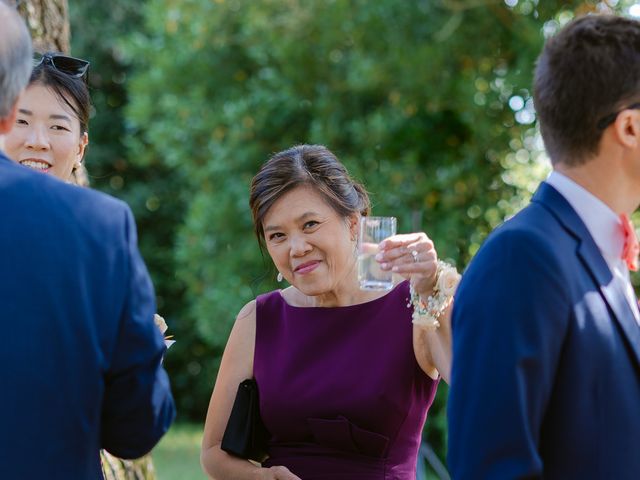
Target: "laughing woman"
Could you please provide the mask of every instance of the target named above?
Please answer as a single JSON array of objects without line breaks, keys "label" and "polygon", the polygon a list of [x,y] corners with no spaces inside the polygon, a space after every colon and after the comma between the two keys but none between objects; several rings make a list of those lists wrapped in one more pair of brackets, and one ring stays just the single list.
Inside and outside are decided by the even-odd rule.
[{"label": "laughing woman", "polygon": [[[88,142],[88,125],[91,103],[85,76],[89,65],[88,61],[51,53],[44,55],[40,61],[34,68],[27,88],[18,101],[18,115],[14,127],[5,138],[5,150],[9,157],[28,168],[53,175],[61,180],[73,183],[80,183],[83,173],[82,163]],[[149,455],[137,460],[119,460],[102,450],[101,455],[104,476],[106,480],[147,480],[155,478],[153,466]]]},{"label": "laughing woman", "polygon": [[74,172],[81,167],[88,140],[88,124],[90,108],[90,95],[84,79],[89,63],[83,60],[47,53],[34,68],[27,88],[18,103],[18,115],[15,126],[6,137],[6,151],[11,158],[23,165],[42,172],[51,174],[65,181],[71,182],[74,178]]},{"label": "laughing woman", "polygon": [[[398,273],[403,279],[389,292],[364,291],[359,288],[356,263],[356,249],[359,220],[370,213],[369,198],[364,188],[349,176],[344,166],[323,146],[301,145],[277,154],[264,164],[251,184],[250,202],[258,243],[267,251],[279,273],[291,286],[261,295],[241,309],[231,333],[219,369],[206,420],[201,457],[204,470],[212,479],[317,480],[405,480],[416,477],[416,460],[424,423],[441,377],[448,381],[451,355],[448,307],[453,289],[439,287],[451,269],[438,259],[432,241],[422,232],[398,235],[385,239],[376,258],[384,269]],[[266,447],[268,457],[260,466],[228,453],[223,438],[239,383],[253,377],[258,385],[260,412],[269,435]]]}]

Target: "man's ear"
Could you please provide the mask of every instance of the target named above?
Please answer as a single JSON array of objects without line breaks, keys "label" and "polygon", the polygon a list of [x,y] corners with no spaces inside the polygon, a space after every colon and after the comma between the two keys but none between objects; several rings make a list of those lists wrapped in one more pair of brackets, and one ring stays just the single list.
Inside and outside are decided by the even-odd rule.
[{"label": "man's ear", "polygon": [[18,107],[18,102],[16,101],[9,113],[6,117],[0,118],[0,135],[4,135],[8,133],[13,127],[15,123],[17,115]]},{"label": "man's ear", "polygon": [[613,125],[614,134],[619,143],[628,148],[636,148],[640,147],[640,112],[636,109],[628,109],[620,112],[617,117]]}]

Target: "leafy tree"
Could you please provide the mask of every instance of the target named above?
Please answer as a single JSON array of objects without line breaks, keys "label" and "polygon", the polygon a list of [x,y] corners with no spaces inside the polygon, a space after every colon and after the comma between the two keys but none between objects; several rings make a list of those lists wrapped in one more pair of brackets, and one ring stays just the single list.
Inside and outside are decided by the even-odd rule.
[{"label": "leafy tree", "polygon": [[[141,240],[161,297],[161,313],[172,312],[169,323],[179,337],[167,360],[182,413],[202,420],[221,354],[238,309],[255,295],[275,287],[275,273],[267,257],[257,249],[247,204],[249,180],[268,155],[297,143],[323,143],[333,150],[372,193],[375,213],[398,216],[401,231],[424,229],[434,240],[441,255],[464,267],[489,231],[524,204],[547,169],[536,130],[530,91],[533,64],[545,37],[578,12],[607,8],[594,2],[518,0],[492,1],[301,0],[244,2],[239,0],[149,0],[139,9],[119,0],[108,5],[91,0],[86,8],[103,8],[100,19],[111,18],[119,10],[130,33],[124,45],[113,41],[122,31],[110,36],[108,25],[96,23],[90,27],[105,32],[95,43],[84,41],[88,52],[108,52],[128,76],[127,120],[102,127],[119,139],[103,141],[111,149],[96,171],[102,185],[131,201],[140,221]],[[446,426],[443,410],[447,390],[443,387],[427,424],[427,435],[443,456]],[[118,116],[126,97],[116,93]]]},{"label": "leafy tree", "polygon": [[177,268],[173,252],[177,227],[181,224],[188,193],[179,176],[160,160],[148,156],[142,161],[127,147],[126,140],[133,133],[125,118],[124,109],[129,100],[127,85],[132,67],[136,66],[138,59],[126,57],[122,44],[122,38],[139,28],[142,22],[142,2],[86,0],[70,1],[70,15],[72,30],[72,54],[90,60],[89,81],[94,107],[90,124],[90,144],[86,157],[86,162],[91,186],[121,198],[129,203],[136,215],[140,247],[156,287],[158,310],[166,319],[171,333],[179,340],[164,360],[179,407],[179,418],[201,419],[206,397],[204,386],[200,395],[192,395],[192,389],[195,382],[208,383],[198,378],[199,364],[193,362],[193,353],[197,358],[205,355],[205,346],[188,322],[176,321],[185,309],[185,303],[182,299],[184,285],[175,275]]}]

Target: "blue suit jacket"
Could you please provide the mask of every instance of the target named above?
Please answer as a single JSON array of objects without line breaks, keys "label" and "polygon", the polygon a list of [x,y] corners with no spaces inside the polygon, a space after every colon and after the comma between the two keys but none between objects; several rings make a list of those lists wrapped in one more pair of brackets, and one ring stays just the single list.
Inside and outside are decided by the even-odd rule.
[{"label": "blue suit jacket", "polygon": [[0,479],[102,479],[98,449],[104,448],[118,456],[129,458],[142,456],[152,448],[168,428],[175,416],[167,375],[160,365],[165,348],[162,337],[153,321],[155,307],[154,292],[145,266],[138,252],[134,219],[125,203],[91,190],[65,184],[51,177],[13,163],[0,153],[0,377]]},{"label": "blue suit jacket", "polygon": [[453,312],[453,367],[448,410],[449,432],[449,465],[454,479],[595,479],[638,480],[640,475],[640,329],[622,291],[613,282],[612,274],[584,224],[566,200],[550,185],[543,183],[529,206],[499,228],[488,238],[465,272],[457,294]]}]

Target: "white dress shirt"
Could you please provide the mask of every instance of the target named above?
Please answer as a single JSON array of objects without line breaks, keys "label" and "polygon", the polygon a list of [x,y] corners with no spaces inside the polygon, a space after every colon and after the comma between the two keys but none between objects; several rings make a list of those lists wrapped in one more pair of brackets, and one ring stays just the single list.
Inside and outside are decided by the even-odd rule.
[{"label": "white dress shirt", "polygon": [[599,249],[616,281],[624,293],[637,322],[640,322],[640,314],[635,293],[631,283],[628,268],[622,257],[624,245],[624,237],[622,223],[618,215],[603,202],[591,193],[564,175],[556,171],[552,171],[546,182],[555,188],[569,203],[584,223]]}]

